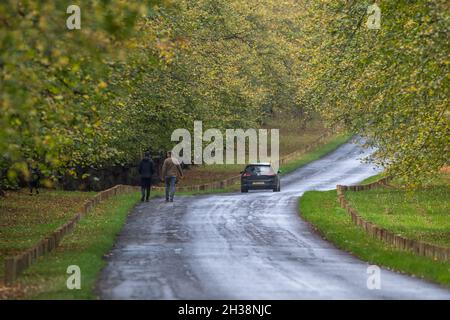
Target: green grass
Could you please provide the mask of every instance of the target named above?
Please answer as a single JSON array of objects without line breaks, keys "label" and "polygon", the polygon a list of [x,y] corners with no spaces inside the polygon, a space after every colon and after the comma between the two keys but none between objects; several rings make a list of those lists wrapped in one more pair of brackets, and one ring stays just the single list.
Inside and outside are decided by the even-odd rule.
[{"label": "green grass", "polygon": [[450,188],[445,185],[436,185],[432,187],[409,191],[400,189],[384,188],[378,188],[371,190],[355,192],[347,191],[345,194],[350,203],[365,219],[374,223],[379,226],[390,230],[407,238],[418,240],[437,245],[444,246],[450,246]]},{"label": "green grass", "polygon": [[373,238],[365,233],[361,228],[353,224],[347,212],[339,206],[336,197],[336,190],[323,192],[317,191],[306,192],[299,200],[300,215],[308,221],[327,239],[333,243],[338,247],[349,252],[363,260],[398,271],[433,281],[444,285],[450,287],[450,262],[435,261],[429,258],[416,255],[410,252],[396,249],[385,243]]},{"label": "green grass", "polygon": [[72,218],[85,200],[93,196],[96,193],[86,192],[71,192],[55,190],[42,189],[39,195],[30,196],[27,190],[23,189],[18,191],[8,191],[6,197],[0,199],[0,277],[4,276],[4,257],[14,255],[32,246],[47,235]]},{"label": "green grass", "polygon": [[[80,221],[73,232],[65,237],[58,248],[53,252],[42,258],[23,273],[19,278],[19,285],[26,287],[28,291],[20,298],[43,299],[92,299],[96,297],[93,291],[96,279],[100,271],[105,265],[103,255],[109,251],[114,244],[116,236],[121,229],[129,212],[135,206],[140,196],[136,193],[129,193],[114,197],[100,204]],[[68,265],[78,265],[81,270],[81,290],[70,290],[65,286],[68,276],[66,272]]]},{"label": "green grass", "polygon": [[282,174],[286,174],[291,172],[302,166],[303,166],[313,161],[317,160],[336,149],[341,145],[349,140],[353,135],[346,133],[345,134],[341,134],[334,136],[326,143],[322,146],[314,150],[299,157],[299,158],[281,166]]}]

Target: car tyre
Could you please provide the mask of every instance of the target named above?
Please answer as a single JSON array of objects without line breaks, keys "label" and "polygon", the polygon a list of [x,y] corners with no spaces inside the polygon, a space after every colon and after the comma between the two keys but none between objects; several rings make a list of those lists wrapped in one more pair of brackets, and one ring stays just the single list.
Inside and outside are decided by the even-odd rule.
[{"label": "car tyre", "polygon": [[241,193],[248,193],[248,189],[244,188],[241,188]]}]

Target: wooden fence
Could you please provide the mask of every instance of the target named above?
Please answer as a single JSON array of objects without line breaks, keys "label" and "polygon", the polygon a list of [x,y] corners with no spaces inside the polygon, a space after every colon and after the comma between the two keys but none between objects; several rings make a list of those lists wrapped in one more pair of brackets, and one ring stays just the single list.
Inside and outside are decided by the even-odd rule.
[{"label": "wooden fence", "polygon": [[345,196],[345,191],[360,191],[374,189],[387,184],[389,178],[384,178],[371,184],[350,186],[337,185],[337,194],[339,203],[351,216],[353,223],[360,227],[368,234],[375,238],[383,241],[393,246],[398,249],[410,251],[422,256],[429,257],[436,260],[446,261],[450,260],[450,248],[433,245],[417,240],[408,239],[376,225],[364,219],[349,203]]},{"label": "wooden fence", "polygon": [[5,284],[10,285],[14,283],[17,278],[23,271],[36,262],[38,258],[54,250],[60,243],[63,237],[72,231],[83,216],[88,213],[100,202],[119,194],[136,190],[136,187],[121,185],[116,186],[98,193],[93,198],[86,200],[79,212],[69,221],[54,231],[49,235],[34,245],[34,246],[19,254],[5,259]]}]

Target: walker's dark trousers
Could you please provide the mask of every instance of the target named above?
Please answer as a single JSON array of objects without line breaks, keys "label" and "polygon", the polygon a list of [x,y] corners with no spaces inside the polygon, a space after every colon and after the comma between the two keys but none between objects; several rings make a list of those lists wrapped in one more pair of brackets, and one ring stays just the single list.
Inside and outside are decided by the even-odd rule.
[{"label": "walker's dark trousers", "polygon": [[34,193],[33,192],[33,188],[34,189],[36,190],[36,194],[40,194],[39,193],[40,182],[39,179],[34,179],[30,181],[29,182],[29,186],[30,194]]},{"label": "walker's dark trousers", "polygon": [[144,201],[144,199],[148,201],[150,196],[150,191],[151,187],[152,177],[155,171],[154,164],[153,162],[147,154],[140,162],[138,171],[141,176],[141,190],[142,194],[141,201]]},{"label": "walker's dark trousers", "polygon": [[142,195],[141,200],[144,201],[144,199],[147,200],[149,200],[151,187],[151,178],[141,178],[141,191]]}]

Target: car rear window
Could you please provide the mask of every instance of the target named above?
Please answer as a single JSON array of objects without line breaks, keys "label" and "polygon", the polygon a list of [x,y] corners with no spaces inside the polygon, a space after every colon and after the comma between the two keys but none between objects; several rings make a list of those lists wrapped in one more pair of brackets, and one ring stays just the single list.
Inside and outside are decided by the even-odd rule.
[{"label": "car rear window", "polygon": [[271,166],[263,165],[259,165],[261,166],[247,166],[245,170],[247,172],[251,174],[252,175],[273,175],[274,173],[273,168],[272,170]]}]

